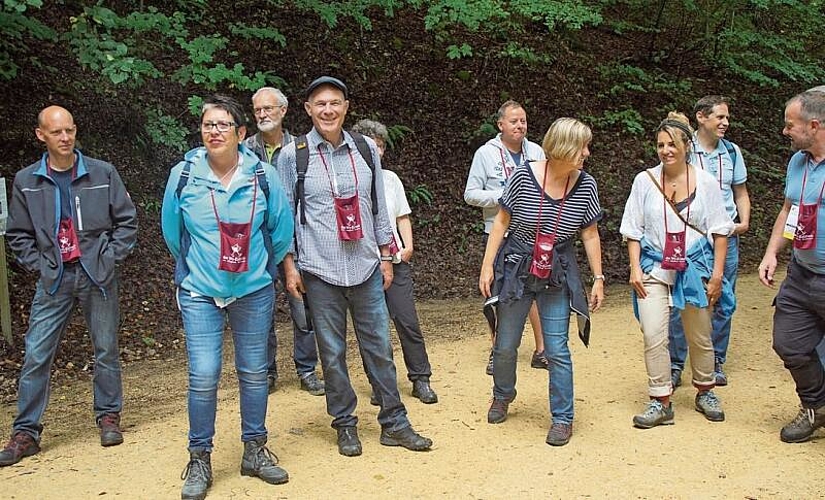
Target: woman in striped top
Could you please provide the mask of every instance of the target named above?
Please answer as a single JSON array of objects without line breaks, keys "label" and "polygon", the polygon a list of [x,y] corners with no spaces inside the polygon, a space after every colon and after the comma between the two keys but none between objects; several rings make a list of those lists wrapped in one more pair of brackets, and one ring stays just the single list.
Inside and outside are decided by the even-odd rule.
[{"label": "woman in striped top", "polygon": [[657,151],[661,164],[636,175],[625,209],[620,230],[627,242],[630,262],[630,282],[633,292],[634,309],[643,333],[650,400],[642,413],[633,417],[635,427],[646,428],[673,423],[673,411],[669,400],[673,390],[670,372],[670,357],[668,349],[668,326],[671,307],[679,311],[688,343],[694,385],[697,389],[695,408],[711,421],[722,421],[725,417],[720,402],[712,390],[715,386],[713,346],[711,340],[711,312],[716,303],[725,314],[732,313],[735,303],[732,290],[723,275],[727,246],[727,236],[735,227],[725,208],[717,180],[709,173],[687,163],[691,148],[692,131],[684,114],[671,112],[656,130]]},{"label": "woman in striped top", "polygon": [[[589,337],[589,309],[598,310],[603,300],[603,282],[600,241],[597,224],[602,215],[595,179],[582,170],[592,136],[590,128],[573,118],[560,118],[551,125],[541,144],[548,160],[534,161],[516,169],[502,195],[499,210],[494,220],[482,265],[479,286],[488,303],[495,303],[497,330],[494,352],[493,399],[488,415],[488,423],[500,423],[506,420],[509,405],[515,398],[517,352],[530,306],[534,299],[538,306],[550,368],[548,389],[552,424],[546,439],[547,444],[558,446],[567,444],[572,434],[573,410],[573,383],[572,364],[568,341],[570,310],[581,316],[579,335],[587,345]],[[573,243],[579,232],[595,279],[589,301],[580,277]]]}]

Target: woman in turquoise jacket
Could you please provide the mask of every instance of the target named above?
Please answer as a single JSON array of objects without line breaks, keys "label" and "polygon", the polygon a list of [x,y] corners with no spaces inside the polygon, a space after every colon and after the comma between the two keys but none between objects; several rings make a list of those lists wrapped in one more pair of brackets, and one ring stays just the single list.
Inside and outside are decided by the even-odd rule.
[{"label": "woman in turquoise jacket", "polygon": [[203,499],[212,481],[210,454],[213,446],[218,385],[221,369],[224,324],[227,318],[232,329],[236,370],[239,382],[241,423],[244,452],[241,463],[241,474],[258,477],[273,485],[288,481],[288,473],[276,465],[278,459],[266,448],[267,434],[265,423],[267,407],[267,340],[272,324],[276,267],[288,251],[294,230],[291,210],[275,170],[241,144],[246,132],[242,108],[233,99],[217,96],[204,105],[201,121],[201,133],[204,145],[187,153],[182,161],[171,170],[162,206],[162,228],[165,241],[176,261],[175,278],[178,305],[182,315],[189,363],[189,385],[188,396],[190,460],[184,472],[183,499]]}]

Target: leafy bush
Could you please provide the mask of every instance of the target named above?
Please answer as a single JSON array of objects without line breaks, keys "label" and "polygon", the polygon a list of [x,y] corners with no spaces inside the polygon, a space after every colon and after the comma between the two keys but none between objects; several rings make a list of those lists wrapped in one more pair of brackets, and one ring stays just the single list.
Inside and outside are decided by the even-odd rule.
[{"label": "leafy bush", "polygon": [[4,0],[0,9],[0,31],[2,35],[0,39],[0,78],[10,80],[16,77],[20,68],[15,59],[19,57],[26,59],[26,63],[38,67],[42,64],[30,54],[28,43],[29,39],[38,40],[56,40],[56,32],[29,14],[30,10],[42,8],[43,0]]}]

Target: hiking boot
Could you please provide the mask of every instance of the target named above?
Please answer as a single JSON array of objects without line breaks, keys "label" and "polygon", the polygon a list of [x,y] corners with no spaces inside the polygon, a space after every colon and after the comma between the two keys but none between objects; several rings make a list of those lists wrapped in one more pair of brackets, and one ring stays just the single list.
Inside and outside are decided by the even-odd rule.
[{"label": "hiking boot", "polygon": [[695,410],[704,414],[707,420],[714,422],[720,422],[725,420],[725,416],[721,406],[721,402],[711,390],[698,392],[695,399]]},{"label": "hiking boot", "polygon": [[724,386],[728,385],[728,381],[727,377],[722,368],[722,363],[718,360],[716,360],[715,365],[714,371],[715,385],[718,386]]},{"label": "hiking boot", "polygon": [[277,388],[277,382],[278,378],[277,374],[274,375],[270,374],[268,375],[267,376],[267,381],[268,393],[271,394],[275,392]]},{"label": "hiking boot", "polygon": [[185,480],[181,493],[181,500],[202,500],[206,497],[206,493],[212,482],[212,473],[210,452],[206,451],[199,451],[197,452],[190,452],[190,460],[181,475],[181,479]]},{"label": "hiking boot", "polygon": [[782,427],[780,434],[781,441],[788,443],[798,443],[808,441],[816,429],[825,426],[825,407],[817,409],[801,408],[794,420]]},{"label": "hiking boot", "polygon": [[355,426],[345,426],[337,429],[337,442],[340,455],[351,457],[362,455],[362,446],[358,436],[357,429]]},{"label": "hiking boot", "polygon": [[241,466],[241,475],[246,476],[257,477],[270,484],[282,484],[288,482],[289,478],[288,473],[282,468],[276,465],[278,462],[278,458],[265,445],[267,441],[267,437],[263,436],[252,440],[244,442],[244,451]]},{"label": "hiking boot", "polygon": [[486,364],[486,369],[485,371],[487,375],[492,376],[494,375],[493,356],[493,350],[491,349],[487,365]]},{"label": "hiking boot", "polygon": [[682,385],[682,370],[677,368],[671,368],[671,376],[672,390],[675,391],[675,389]]},{"label": "hiking boot", "polygon": [[422,403],[429,404],[437,403],[438,399],[437,395],[431,387],[429,381],[429,377],[423,377],[414,381],[413,384],[412,396],[418,398]]},{"label": "hiking boot", "polygon": [[633,423],[636,428],[647,429],[660,425],[672,425],[674,422],[674,413],[670,402],[666,408],[659,399],[653,399],[649,401],[644,412],[633,417]]},{"label": "hiking boot", "polygon": [[321,396],[325,394],[325,386],[323,382],[319,380],[316,374],[312,372],[300,378],[300,385],[301,389],[308,392],[312,395],[317,396]]},{"label": "hiking boot", "polygon": [[572,424],[557,423],[553,423],[546,437],[546,443],[552,446],[563,446],[568,443],[572,435]]},{"label": "hiking boot", "polygon": [[514,395],[508,399],[498,399],[494,397],[488,412],[487,418],[489,424],[496,424],[504,422],[507,418],[509,405],[515,398],[515,390]]},{"label": "hiking boot", "polygon": [[549,369],[549,361],[546,357],[544,351],[542,351],[533,353],[530,366],[537,369]]},{"label": "hiking boot", "polygon": [[430,449],[432,445],[432,440],[422,436],[413,430],[412,426],[408,426],[396,431],[392,431],[387,429],[382,429],[380,439],[380,443],[385,446],[401,446],[412,451],[425,451]]},{"label": "hiking boot", "polygon": [[20,431],[15,431],[5,448],[0,453],[0,467],[12,465],[18,463],[22,458],[31,456],[40,452],[39,441],[26,432]]},{"label": "hiking boot", "polygon": [[120,420],[120,415],[117,413],[107,413],[100,418],[97,424],[100,430],[100,442],[102,447],[114,446],[123,443],[123,439],[122,432],[119,426]]}]

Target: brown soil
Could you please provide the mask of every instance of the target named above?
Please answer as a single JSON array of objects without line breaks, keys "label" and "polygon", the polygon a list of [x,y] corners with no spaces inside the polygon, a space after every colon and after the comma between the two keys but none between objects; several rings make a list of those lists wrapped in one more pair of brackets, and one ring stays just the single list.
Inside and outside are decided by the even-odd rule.
[{"label": "brown soil", "polygon": [[[270,445],[292,477],[287,485],[273,486],[239,475],[240,446],[237,387],[228,357],[220,396],[213,464],[215,479],[208,498],[571,498],[575,497],[650,498],[813,498],[825,495],[820,471],[825,454],[821,438],[799,445],[782,444],[778,438],[779,428],[796,414],[797,401],[789,375],[771,349],[771,291],[759,285],[754,276],[742,276],[739,286],[740,307],[736,316],[728,369],[731,385],[718,389],[728,417],[724,423],[710,423],[693,410],[693,390],[683,387],[675,392],[676,425],[646,430],[632,429],[631,416],[641,410],[647,396],[641,336],[630,309],[627,286],[610,287],[607,307],[594,316],[593,344],[587,349],[571,337],[575,367],[576,411],[574,435],[569,445],[557,449],[543,443],[548,425],[547,380],[545,373],[528,367],[532,341],[528,333],[520,355],[518,397],[505,424],[486,424],[491,381],[483,372],[489,345],[477,300],[428,302],[419,304],[434,372],[432,382],[440,397],[439,404],[425,406],[409,395],[409,382],[399,381],[414,426],[436,442],[429,453],[414,453],[378,444],[377,409],[368,404],[369,389],[354,350],[350,365],[361,404],[358,409],[364,454],[356,459],[339,456],[323,399],[300,392],[295,377],[283,368],[282,385],[270,399]],[[111,448],[100,448],[92,422],[90,384],[81,381],[55,390],[44,421],[43,452],[16,465],[0,469],[1,498],[179,498],[180,473],[187,462],[186,367],[180,359],[129,364],[125,370],[126,408],[124,414],[125,444]],[[0,408],[4,428],[9,426],[16,408],[9,404]]]}]

